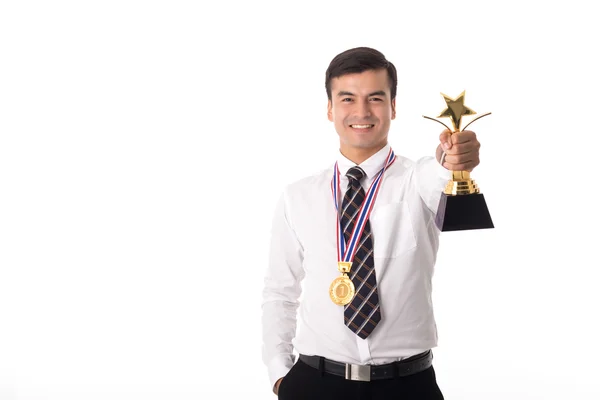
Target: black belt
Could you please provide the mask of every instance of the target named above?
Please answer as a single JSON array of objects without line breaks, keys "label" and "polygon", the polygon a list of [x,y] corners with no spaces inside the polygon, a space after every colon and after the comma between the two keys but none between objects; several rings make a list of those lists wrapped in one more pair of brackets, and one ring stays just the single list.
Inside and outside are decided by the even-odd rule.
[{"label": "black belt", "polygon": [[433,355],[430,349],[425,352],[408,358],[403,360],[381,365],[360,365],[343,363],[331,360],[318,356],[299,355],[299,360],[312,367],[334,375],[340,376],[350,380],[365,381],[396,378],[411,375],[428,369],[432,364]]}]

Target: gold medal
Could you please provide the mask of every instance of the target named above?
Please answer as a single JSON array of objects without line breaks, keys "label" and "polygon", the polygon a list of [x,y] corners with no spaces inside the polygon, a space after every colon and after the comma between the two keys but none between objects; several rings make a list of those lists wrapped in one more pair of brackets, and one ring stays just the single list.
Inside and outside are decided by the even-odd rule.
[{"label": "gold medal", "polygon": [[329,290],[330,297],[335,304],[340,305],[346,305],[351,301],[355,294],[355,286],[347,274],[350,270],[353,262],[344,262],[340,261],[338,264],[338,269],[342,274],[341,276],[336,278],[331,284]]},{"label": "gold medal", "polygon": [[351,301],[355,294],[355,287],[352,281],[347,274],[351,268],[352,262],[340,262],[338,264],[338,269],[342,274],[341,276],[336,278],[331,284],[329,290],[330,297],[335,304],[340,305],[346,305]]},{"label": "gold medal", "polygon": [[355,287],[350,278],[346,274],[342,274],[342,276],[336,278],[331,284],[329,290],[330,297],[335,304],[340,305],[345,305],[350,303],[355,294]]}]

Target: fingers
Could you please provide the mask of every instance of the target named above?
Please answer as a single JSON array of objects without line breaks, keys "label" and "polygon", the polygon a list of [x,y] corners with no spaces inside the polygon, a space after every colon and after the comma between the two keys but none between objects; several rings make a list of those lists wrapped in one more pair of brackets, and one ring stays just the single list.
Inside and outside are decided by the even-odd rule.
[{"label": "fingers", "polygon": [[446,129],[440,133],[439,139],[445,151],[453,147],[457,144],[466,143],[473,141],[477,142],[476,134],[472,131],[461,131],[453,133],[447,129]]},{"label": "fingers", "polygon": [[[474,132],[470,131],[458,132],[451,134],[449,130],[444,130],[440,135],[440,141],[444,150],[448,154],[462,154],[477,150],[480,148],[480,144]],[[448,146],[444,146],[447,142]]]},{"label": "fingers", "polygon": [[463,159],[459,160],[452,160],[451,157],[453,156],[446,156],[446,157],[442,166],[447,169],[453,171],[466,171],[471,172],[479,163],[479,158],[474,159],[470,160]]},{"label": "fingers", "polygon": [[477,140],[476,135],[473,131],[461,131],[459,132],[455,132],[452,136],[452,145],[456,144],[463,143],[471,141],[475,141]]},{"label": "fingers", "polygon": [[457,155],[475,152],[478,152],[480,148],[480,143],[478,142],[468,141],[470,142],[466,142],[452,145],[451,149],[446,150],[446,155]]},{"label": "fingers", "polygon": [[445,151],[449,150],[452,146],[452,133],[447,129],[440,134],[439,139],[443,149]]},{"label": "fingers", "polygon": [[445,153],[444,161],[442,165],[447,169],[454,171],[472,171],[479,163],[479,154],[480,144],[476,137],[475,133],[471,131],[456,132],[451,134],[447,129],[440,134],[440,140]]}]

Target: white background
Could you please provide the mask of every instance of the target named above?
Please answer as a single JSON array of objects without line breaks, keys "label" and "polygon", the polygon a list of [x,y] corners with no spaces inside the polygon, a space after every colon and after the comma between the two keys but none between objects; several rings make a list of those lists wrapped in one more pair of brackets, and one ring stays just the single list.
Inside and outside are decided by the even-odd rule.
[{"label": "white background", "polygon": [[598,23],[588,1],[518,1],[356,2],[347,0],[316,3],[139,1],[3,1],[0,7],[0,399],[115,400],[273,398],[261,359],[260,302],[273,206],[284,185],[331,164],[339,143],[332,124],[326,120],[325,70],[334,55],[351,47],[370,46],[382,51],[399,69],[398,118],[391,124],[390,141],[397,152],[412,158],[433,154],[441,126],[421,116],[435,116],[445,107],[440,92],[453,96],[466,89],[466,104],[479,113],[493,112],[472,125],[482,144],[480,165],[472,174],[484,194],[496,226],[494,230],[443,233],[434,283],[434,300],[440,338],[434,361],[439,383],[447,399],[529,399],[600,398],[597,382],[600,328],[598,324],[598,186],[596,161],[599,143]]}]

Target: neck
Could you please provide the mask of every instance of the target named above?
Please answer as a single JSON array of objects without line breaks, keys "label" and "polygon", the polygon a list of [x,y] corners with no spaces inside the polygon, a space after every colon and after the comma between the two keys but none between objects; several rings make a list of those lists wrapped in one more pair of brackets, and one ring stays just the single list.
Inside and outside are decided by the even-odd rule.
[{"label": "neck", "polygon": [[376,147],[370,148],[359,148],[351,147],[349,148],[342,145],[340,147],[340,151],[342,155],[351,161],[358,165],[362,163],[387,145],[387,142],[386,142]]}]

